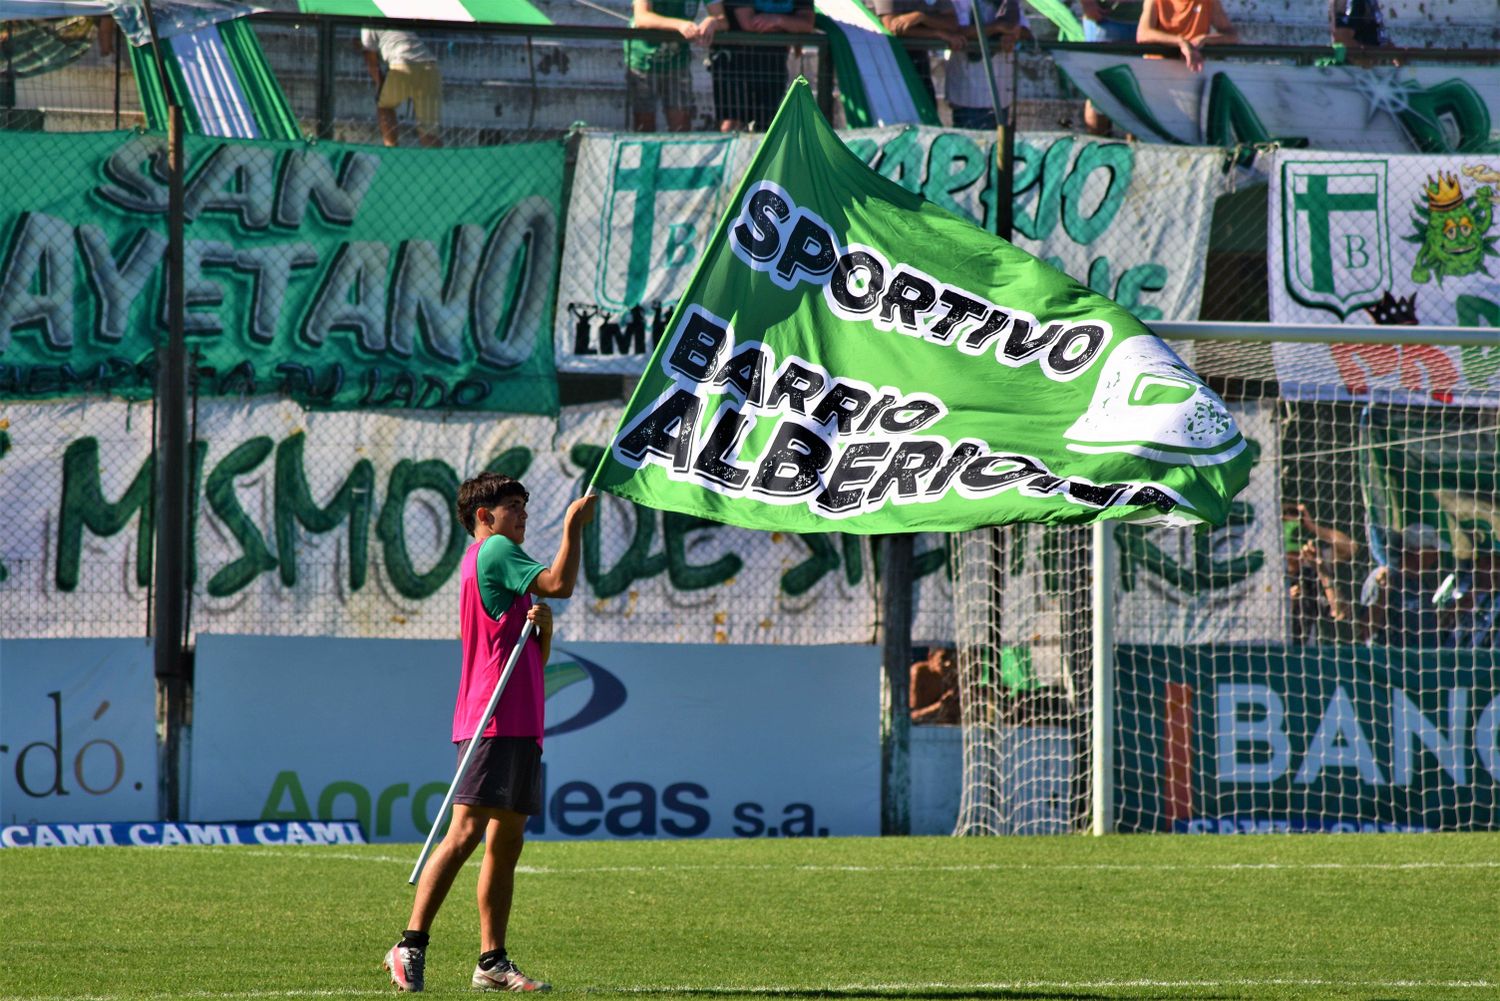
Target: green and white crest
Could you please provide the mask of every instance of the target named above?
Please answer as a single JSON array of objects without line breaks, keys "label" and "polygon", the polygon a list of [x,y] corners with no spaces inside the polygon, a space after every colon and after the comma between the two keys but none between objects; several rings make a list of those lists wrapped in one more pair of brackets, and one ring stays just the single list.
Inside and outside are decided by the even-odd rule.
[{"label": "green and white crest", "polygon": [[629,309],[660,296],[662,288],[674,288],[696,263],[711,235],[697,221],[714,217],[723,194],[734,148],[733,135],[713,138],[664,141],[620,137],[613,145],[608,173],[613,185],[600,226],[595,283],[596,302],[615,309]]},{"label": "green and white crest", "polygon": [[1086,454],[1125,453],[1173,465],[1211,465],[1226,462],[1243,452],[1246,443],[1223,401],[1210,391],[1167,345],[1154,338],[1138,337],[1121,342],[1104,362],[1088,409],[1066,432],[1069,450]]},{"label": "green and white crest", "polygon": [[1379,301],[1382,292],[1391,287],[1392,275],[1389,228],[1387,217],[1388,186],[1386,161],[1382,159],[1328,160],[1282,163],[1281,187],[1284,280],[1290,296],[1305,305],[1325,309],[1343,318],[1356,310]]}]

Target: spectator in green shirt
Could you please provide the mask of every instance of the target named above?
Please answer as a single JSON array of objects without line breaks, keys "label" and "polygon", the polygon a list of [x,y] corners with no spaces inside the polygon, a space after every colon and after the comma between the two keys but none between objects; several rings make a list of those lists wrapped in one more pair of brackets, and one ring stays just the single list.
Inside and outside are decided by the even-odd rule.
[{"label": "spectator in green shirt", "polygon": [[727,26],[722,4],[716,0],[705,4],[708,16],[696,21],[700,0],[633,0],[632,27],[678,32],[684,42],[661,42],[632,39],[626,43],[627,94],[634,130],[644,132],[656,131],[656,109],[659,103],[664,111],[668,131],[682,132],[691,130],[694,107],[688,42],[708,46],[718,29]]}]

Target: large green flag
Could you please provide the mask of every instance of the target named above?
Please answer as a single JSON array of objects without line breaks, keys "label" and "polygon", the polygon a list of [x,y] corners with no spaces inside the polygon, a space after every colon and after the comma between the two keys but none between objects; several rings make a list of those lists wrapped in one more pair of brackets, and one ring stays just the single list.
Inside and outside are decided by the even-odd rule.
[{"label": "large green flag", "polygon": [[847,149],[819,114],[804,80],[791,90],[740,184],[621,420],[595,484],[638,503],[751,528],[800,532],[952,531],[1020,521],[1076,523],[1109,517],[1168,524],[1223,523],[1231,499],[1247,482],[1252,455],[1223,402],[1155,336],[1121,307],[1023,252],[876,174]]}]

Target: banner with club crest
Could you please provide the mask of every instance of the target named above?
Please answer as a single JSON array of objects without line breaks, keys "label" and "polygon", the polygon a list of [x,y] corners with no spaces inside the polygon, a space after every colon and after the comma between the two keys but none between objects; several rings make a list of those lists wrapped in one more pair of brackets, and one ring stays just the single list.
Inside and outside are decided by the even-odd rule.
[{"label": "banner with club crest", "polygon": [[[761,136],[668,136],[597,132],[582,138],[569,201],[567,235],[555,317],[556,364],[560,371],[639,374],[658,343],[738,179],[761,144]],[[1234,181],[1220,149],[1149,146],[1054,133],[1027,133],[1015,142],[1013,243],[1119,303],[1143,321],[1198,319],[1213,205]],[[848,130],[838,133],[851,152],[886,178],[987,229],[994,229],[996,175],[993,134],[923,127]]]},{"label": "banner with club crest", "polygon": [[[1276,323],[1415,325],[1500,328],[1500,230],[1495,227],[1495,196],[1500,187],[1500,154],[1390,156],[1280,151],[1270,158],[1269,249],[1271,320]],[[1375,397],[1427,402],[1493,404],[1500,395],[1500,330],[1491,346],[1277,344],[1273,350],[1283,394],[1335,398]]]}]

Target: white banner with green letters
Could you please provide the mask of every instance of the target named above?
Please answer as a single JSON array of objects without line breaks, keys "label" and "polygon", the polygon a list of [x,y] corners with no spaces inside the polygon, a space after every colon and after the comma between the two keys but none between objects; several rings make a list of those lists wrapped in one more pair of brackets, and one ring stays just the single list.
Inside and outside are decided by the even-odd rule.
[{"label": "white banner with green letters", "polygon": [[1209,55],[1202,72],[1193,72],[1179,59],[1146,59],[1125,54],[1056,50],[1051,55],[1068,78],[1121,128],[1144,142],[1220,146],[1279,144],[1284,148],[1317,148],[1389,153],[1480,151],[1493,146],[1493,122],[1500,120],[1500,66],[1446,63],[1396,66],[1299,66],[1268,62],[1229,62]]},{"label": "white banner with green letters", "polygon": [[[638,374],[662,334],[735,184],[759,146],[760,136],[654,136],[592,132],[582,139],[571,194],[555,321],[556,363],[562,371]],[[1229,182],[1222,150],[1143,146],[1061,134],[1027,134],[1017,139],[1013,243],[1124,306],[1142,320],[1198,318],[1212,207]],[[923,127],[854,130],[838,133],[848,147],[883,176],[962,217],[993,229],[995,206],[994,146],[991,134]]]},{"label": "white banner with green letters", "polygon": [[[291,402],[199,400],[192,467],[191,626],[195,631],[255,635],[429,638],[452,637],[457,615],[458,563],[468,540],[454,512],[457,483],[485,468],[520,477],[531,494],[526,551],[549,561],[561,540],[561,516],[569,500],[580,496],[624,409],[617,402],[565,408],[559,419],[525,415],[308,412]],[[658,511],[607,495],[585,535],[582,571],[574,599],[557,605],[561,641],[808,644],[873,642],[876,628],[876,568],[869,543],[853,536],[757,532]],[[0,425],[0,510],[7,512],[0,536],[0,637],[141,636],[148,626],[154,527],[148,513],[152,478],[150,405],[94,399],[6,405]],[[953,629],[946,535],[922,535],[916,543],[916,642],[949,640]]]}]

